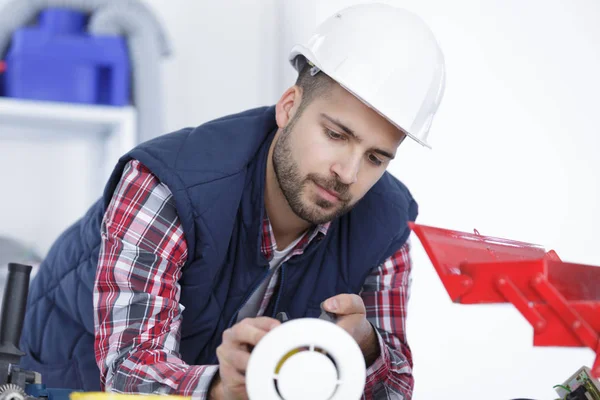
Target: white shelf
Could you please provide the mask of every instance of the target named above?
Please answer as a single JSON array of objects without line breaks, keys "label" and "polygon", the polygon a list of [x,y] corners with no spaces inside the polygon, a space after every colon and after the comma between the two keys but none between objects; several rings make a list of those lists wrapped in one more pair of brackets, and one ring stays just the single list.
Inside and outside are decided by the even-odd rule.
[{"label": "white shelf", "polygon": [[66,103],[24,100],[0,97],[0,123],[5,124],[12,124],[36,128],[41,126],[46,129],[56,126],[61,128],[65,127],[75,130],[78,134],[95,133],[108,133],[116,131],[125,131],[131,136],[130,141],[132,145],[135,141],[135,131],[133,127],[135,120],[135,109],[130,106],[120,107]]},{"label": "white shelf", "polygon": [[130,106],[120,107],[53,102],[35,101],[0,97],[0,144],[3,139],[17,138],[21,141],[25,138],[36,142],[51,140],[68,140],[72,138],[97,140],[100,145],[98,149],[97,160],[99,169],[93,180],[97,181],[92,185],[98,189],[102,188],[119,157],[132,148],[137,143],[136,120],[136,113],[135,108]]}]

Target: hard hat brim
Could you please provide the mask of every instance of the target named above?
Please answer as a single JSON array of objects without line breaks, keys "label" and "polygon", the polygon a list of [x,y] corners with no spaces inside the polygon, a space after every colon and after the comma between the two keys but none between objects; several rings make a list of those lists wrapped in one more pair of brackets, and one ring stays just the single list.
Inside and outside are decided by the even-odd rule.
[{"label": "hard hat brim", "polygon": [[302,45],[298,44],[291,49],[288,59],[294,69],[298,71],[297,66],[296,58],[300,56],[305,57],[312,64],[329,76],[341,86],[367,106],[372,109],[384,118],[407,136],[421,145],[432,150],[432,146],[426,141],[419,138],[415,135],[395,122],[392,118],[379,110],[376,106],[368,101],[359,93],[349,87],[340,76],[336,76],[335,72],[329,71],[318,62],[317,58],[310,49]]}]

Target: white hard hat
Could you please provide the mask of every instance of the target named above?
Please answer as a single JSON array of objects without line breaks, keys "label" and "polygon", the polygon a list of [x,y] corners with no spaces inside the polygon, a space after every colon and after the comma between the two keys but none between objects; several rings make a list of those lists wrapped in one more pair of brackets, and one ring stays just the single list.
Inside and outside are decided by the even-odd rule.
[{"label": "white hard hat", "polygon": [[417,142],[430,148],[427,138],[432,121],[443,96],[445,85],[445,64],[443,54],[430,28],[416,15],[400,8],[384,4],[371,3],[356,5],[343,9],[321,23],[305,45],[297,44],[292,49],[288,59],[299,72],[304,64],[300,55],[366,104],[375,110]]}]

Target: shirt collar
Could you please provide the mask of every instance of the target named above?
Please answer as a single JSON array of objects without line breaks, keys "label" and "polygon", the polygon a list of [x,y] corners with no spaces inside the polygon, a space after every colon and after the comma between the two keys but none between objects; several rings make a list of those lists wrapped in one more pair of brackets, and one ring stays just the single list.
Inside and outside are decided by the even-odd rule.
[{"label": "shirt collar", "polygon": [[[291,252],[289,256],[302,254],[305,248],[314,240],[319,237],[322,237],[326,235],[331,225],[331,222],[324,223],[314,226],[305,233],[303,237],[296,245]],[[271,260],[276,249],[276,243],[272,226],[265,210],[265,215],[262,228],[263,230],[261,249],[262,254],[269,260]]]}]

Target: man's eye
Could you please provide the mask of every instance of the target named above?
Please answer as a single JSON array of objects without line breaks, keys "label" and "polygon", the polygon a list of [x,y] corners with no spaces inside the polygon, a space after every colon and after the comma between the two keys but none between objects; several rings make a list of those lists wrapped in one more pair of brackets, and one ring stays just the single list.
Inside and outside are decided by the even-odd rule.
[{"label": "man's eye", "polygon": [[326,129],[326,133],[331,139],[336,140],[340,140],[344,139],[344,136],[341,134],[335,132],[328,129]]},{"label": "man's eye", "polygon": [[379,158],[372,154],[370,154],[369,157],[369,161],[373,163],[374,165],[378,166],[382,165],[383,161],[379,159]]}]

